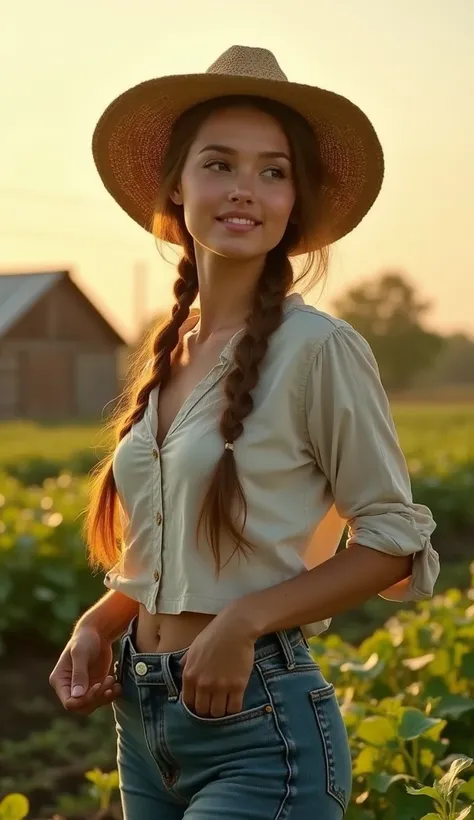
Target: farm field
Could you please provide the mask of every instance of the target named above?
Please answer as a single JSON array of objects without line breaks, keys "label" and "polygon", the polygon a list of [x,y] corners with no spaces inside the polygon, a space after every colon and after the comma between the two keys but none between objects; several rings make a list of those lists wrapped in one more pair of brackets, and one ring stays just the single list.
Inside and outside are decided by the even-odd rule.
[{"label": "farm field", "polygon": [[[474,755],[474,593],[470,569],[474,531],[474,404],[394,403],[394,419],[411,474],[415,500],[430,506],[439,525],[432,540],[442,557],[442,570],[435,600],[417,606],[392,604],[377,598],[352,612],[335,618],[328,634],[313,642],[314,656],[346,705],[345,714],[354,760],[354,794],[348,817],[352,820],[417,820],[434,809],[426,799],[407,796],[399,774],[430,784],[447,768],[443,761],[453,754]],[[30,818],[95,818],[100,803],[104,808],[111,797],[108,817],[120,817],[116,789],[114,728],[111,708],[104,708],[88,718],[73,718],[62,711],[49,686],[48,677],[78,615],[105,591],[100,576],[93,577],[85,561],[80,526],[87,497],[87,473],[102,453],[101,444],[107,439],[99,424],[42,426],[28,423],[2,423],[0,427],[0,797],[15,791],[29,797]],[[406,720],[419,720],[415,740],[403,736]],[[463,774],[467,782],[465,800],[474,800],[474,775],[472,771]],[[389,756],[380,739],[391,724],[394,745]]]}]

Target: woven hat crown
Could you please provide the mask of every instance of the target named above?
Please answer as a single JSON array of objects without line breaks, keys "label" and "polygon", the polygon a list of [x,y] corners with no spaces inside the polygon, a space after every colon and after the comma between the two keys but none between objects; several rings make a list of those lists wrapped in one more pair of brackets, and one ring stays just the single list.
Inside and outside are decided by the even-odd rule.
[{"label": "woven hat crown", "polygon": [[306,121],[314,136],[315,159],[321,171],[316,194],[319,201],[319,217],[310,231],[290,252],[295,255],[318,249],[344,236],[360,222],[378,196],[384,173],[383,151],[373,126],[361,109],[345,97],[318,87],[289,81],[272,52],[265,48],[233,45],[220,55],[204,73],[158,77],[129,88],[110,103],[95,126],[92,145],[94,160],[104,185],[121,207],[143,228],[165,242],[180,243],[180,237],[171,223],[156,228],[155,207],[162,180],[163,167],[175,124],[184,112],[202,103],[231,96],[268,98],[296,112]]},{"label": "woven hat crown", "polygon": [[260,48],[234,45],[227,50],[207,69],[207,74],[218,74],[231,75],[261,79],[281,81],[289,81],[281,69],[273,53],[266,49]]}]

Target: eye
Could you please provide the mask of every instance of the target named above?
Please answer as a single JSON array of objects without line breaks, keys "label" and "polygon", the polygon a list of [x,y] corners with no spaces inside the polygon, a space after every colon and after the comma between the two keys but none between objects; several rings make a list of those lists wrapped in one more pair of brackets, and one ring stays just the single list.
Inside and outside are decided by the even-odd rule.
[{"label": "eye", "polygon": [[282,169],[277,167],[271,167],[273,168],[268,168],[262,173],[267,174],[269,171],[272,175],[276,174],[276,176],[272,176],[273,179],[277,178],[281,179],[286,178],[286,175]]},{"label": "eye", "polygon": [[[210,168],[213,166],[224,166],[225,170],[229,168],[229,164],[224,161],[220,160],[213,160],[209,162],[208,162],[203,166],[206,168]],[[221,171],[221,168],[217,169]]]}]

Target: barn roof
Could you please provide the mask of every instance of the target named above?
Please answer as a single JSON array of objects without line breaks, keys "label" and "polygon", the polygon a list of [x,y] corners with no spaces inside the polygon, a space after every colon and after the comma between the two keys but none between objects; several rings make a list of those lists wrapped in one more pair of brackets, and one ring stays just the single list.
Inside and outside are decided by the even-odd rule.
[{"label": "barn roof", "polygon": [[[47,291],[53,288],[61,279],[68,278],[78,287],[71,277],[69,271],[54,271],[50,272],[5,274],[0,272],[0,337],[19,321]],[[110,323],[93,304],[94,308],[115,334],[120,344],[126,344],[125,339]],[[86,297],[90,303],[90,298]]]}]

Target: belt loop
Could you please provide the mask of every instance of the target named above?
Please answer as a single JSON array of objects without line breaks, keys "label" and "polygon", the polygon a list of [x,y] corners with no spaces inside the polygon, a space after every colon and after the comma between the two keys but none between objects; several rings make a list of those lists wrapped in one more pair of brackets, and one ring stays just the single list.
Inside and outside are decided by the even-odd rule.
[{"label": "belt loop", "polygon": [[296,664],[295,659],[294,652],[290,642],[286,630],[281,630],[276,632],[277,637],[281,645],[282,650],[285,657],[287,670],[291,670],[294,669]]},{"label": "belt loop", "polygon": [[168,702],[176,702],[179,696],[179,692],[172,675],[170,668],[170,655],[166,654],[162,656],[162,665],[163,677],[167,688],[168,694]]}]

